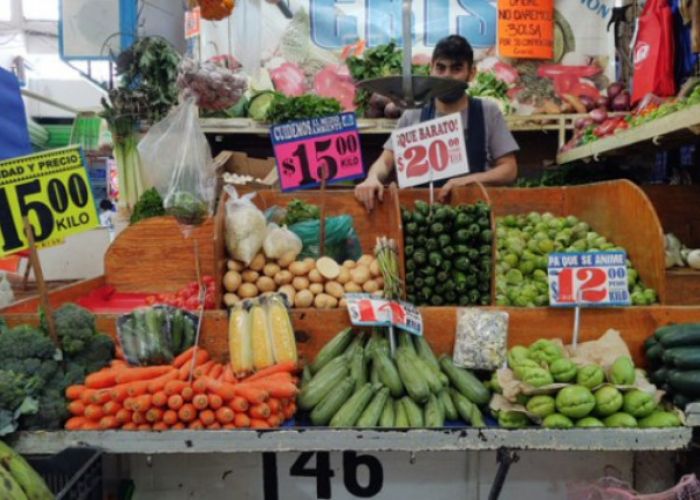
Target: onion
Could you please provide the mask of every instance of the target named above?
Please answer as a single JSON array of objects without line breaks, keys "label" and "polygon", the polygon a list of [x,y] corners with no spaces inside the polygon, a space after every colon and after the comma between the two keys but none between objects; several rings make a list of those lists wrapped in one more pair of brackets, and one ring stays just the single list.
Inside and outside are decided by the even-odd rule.
[{"label": "onion", "polygon": [[608,86],[607,91],[608,98],[612,101],[615,97],[621,93],[625,88],[623,84],[619,82],[614,82]]},{"label": "onion", "polygon": [[581,130],[585,129],[591,125],[593,124],[593,120],[589,117],[582,117],[577,119],[576,119],[574,123],[574,126],[576,130]]},{"label": "onion", "polygon": [[603,108],[596,108],[589,113],[589,117],[593,120],[594,123],[599,124],[603,123],[608,117],[607,109]]},{"label": "onion", "polygon": [[401,117],[402,111],[397,105],[392,102],[389,102],[384,109],[384,114],[386,118],[391,119],[397,119]]},{"label": "onion", "polygon": [[630,95],[625,90],[617,95],[612,99],[610,107],[612,111],[628,111],[630,108]]},{"label": "onion", "polygon": [[377,93],[373,93],[370,98],[368,103],[370,107],[375,107],[383,110],[390,101],[387,97]]},{"label": "onion", "polygon": [[384,117],[384,110],[381,108],[376,107],[372,106],[370,106],[366,108],[365,115],[364,113],[365,118],[373,119],[382,118]]},{"label": "onion", "polygon": [[605,96],[599,96],[595,101],[595,108],[600,108],[607,109],[608,107],[608,98]]},{"label": "onion", "polygon": [[586,109],[586,111],[590,112],[592,110],[596,107],[596,101],[591,97],[587,95],[580,95],[579,99]]}]

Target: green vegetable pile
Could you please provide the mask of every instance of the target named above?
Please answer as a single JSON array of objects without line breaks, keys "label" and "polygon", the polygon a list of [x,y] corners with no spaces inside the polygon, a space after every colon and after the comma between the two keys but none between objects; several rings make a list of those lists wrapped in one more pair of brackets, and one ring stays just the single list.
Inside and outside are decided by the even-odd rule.
[{"label": "green vegetable pile", "polygon": [[504,81],[499,79],[494,73],[490,71],[476,73],[476,78],[471,82],[467,92],[470,96],[493,100],[497,103],[503,114],[509,114],[511,110],[510,99],[507,94],[509,87]]},{"label": "green vegetable pile", "polygon": [[134,207],[130,220],[130,224],[134,224],[142,220],[153,217],[161,216],[165,215],[165,211],[162,198],[155,188],[150,188],[143,193]]},{"label": "green vegetable pile", "polygon": [[284,225],[290,226],[297,223],[309,220],[320,220],[320,208],[316,205],[307,203],[298,199],[294,199],[288,203],[287,208],[286,215],[283,221]]},{"label": "green vegetable pile", "polygon": [[336,427],[371,427],[402,428],[443,427],[445,422],[461,420],[476,428],[486,426],[479,407],[488,403],[491,395],[483,383],[470,372],[454,366],[450,357],[436,358],[424,337],[398,333],[398,344],[395,359],[391,359],[388,339],[376,331],[368,338],[348,328],[340,332],[320,350],[313,362],[305,368],[300,392],[297,399],[298,408],[308,412],[312,425]]},{"label": "green vegetable pile", "polygon": [[406,274],[407,300],[417,305],[490,305],[490,293],[492,257],[492,237],[490,207],[483,202],[455,207],[438,204],[430,205],[421,201],[415,201],[415,210],[402,209]]},{"label": "green vegetable pile", "polygon": [[340,113],[343,109],[337,99],[321,97],[313,94],[307,94],[297,97],[289,97],[282,94],[276,93],[267,110],[266,115],[266,121],[272,124],[277,124],[302,119],[317,118]]},{"label": "green vegetable pile", "polygon": [[206,202],[202,200],[197,196],[187,191],[176,191],[166,199],[164,204],[166,213],[175,217],[180,224],[191,226],[196,226],[202,224],[206,218],[209,212],[208,206]]},{"label": "green vegetable pile", "polygon": [[99,370],[108,364],[114,356],[114,343],[111,338],[96,331],[95,318],[90,312],[74,304],[66,304],[54,311],[54,320],[61,349],[56,348],[47,333],[45,318],[39,328],[28,325],[22,325],[10,328],[0,319],[0,435],[13,432],[19,428],[31,430],[38,429],[49,430],[62,428],[64,421],[69,417],[64,396],[65,389],[70,385],[82,383],[86,375]]},{"label": "green vegetable pile", "polygon": [[[548,255],[553,252],[581,252],[615,250],[624,250],[592,230],[588,224],[573,216],[557,217],[549,213],[532,212],[526,215],[507,215],[496,220],[497,228],[496,299],[498,305],[523,307],[546,306],[549,302],[548,279],[547,275]],[[628,259],[627,265],[629,286],[632,305],[648,305],[657,302],[656,291],[645,287]]]},{"label": "green vegetable pile", "polygon": [[[550,340],[540,339],[528,347],[515,345],[508,353],[508,365],[518,380],[538,390],[538,394],[533,396],[518,394],[517,401],[523,408],[496,412],[499,425],[506,428],[522,428],[537,423],[546,428],[565,429],[575,427],[631,427],[648,428],[681,426],[681,421],[674,412],[664,410],[656,401],[653,394],[634,387],[637,375],[633,361],[627,356],[619,356],[606,372],[601,366],[593,365],[578,366],[566,356],[562,348]],[[500,387],[495,376],[490,385],[493,390],[500,393]]]}]

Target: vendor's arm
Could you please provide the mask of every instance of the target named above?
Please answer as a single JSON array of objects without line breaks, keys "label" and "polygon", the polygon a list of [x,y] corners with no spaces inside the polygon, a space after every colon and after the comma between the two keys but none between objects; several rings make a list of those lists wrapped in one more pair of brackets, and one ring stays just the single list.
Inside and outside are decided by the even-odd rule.
[{"label": "vendor's arm", "polygon": [[479,182],[485,185],[506,185],[515,181],[517,177],[518,168],[515,154],[511,153],[503,156],[497,159],[489,170],[461,177],[454,178],[448,181],[439,191],[438,198],[442,202],[446,199],[452,189],[457,186],[464,186],[472,183]]},{"label": "vendor's arm", "polygon": [[363,203],[368,211],[372,210],[376,204],[375,197],[379,202],[383,201],[383,185],[389,177],[394,165],[394,155],[392,150],[388,149],[384,149],[381,155],[372,165],[365,180],[355,187],[355,195],[358,200]]}]

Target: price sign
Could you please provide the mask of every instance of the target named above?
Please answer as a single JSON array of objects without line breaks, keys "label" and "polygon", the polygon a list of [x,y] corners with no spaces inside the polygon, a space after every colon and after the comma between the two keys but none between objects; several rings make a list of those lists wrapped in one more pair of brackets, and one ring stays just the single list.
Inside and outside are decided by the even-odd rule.
[{"label": "price sign", "polygon": [[289,122],[271,127],[270,131],[282,192],[315,187],[321,184],[320,172],[324,167],[328,174],[327,179],[328,183],[359,178],[364,175],[363,164],[355,113],[343,113],[337,115]]},{"label": "price sign", "polygon": [[79,233],[99,226],[99,221],[81,149],[77,146],[16,158],[0,162],[0,257],[14,253],[28,248],[28,242],[24,233],[22,218],[26,216],[33,228],[38,246],[50,242],[60,242],[64,237]]},{"label": "price sign", "polygon": [[395,130],[392,134],[392,138],[397,167],[397,178],[399,186],[403,188],[430,183],[429,182],[469,174],[469,168],[462,120],[460,112],[424,122],[408,127]]},{"label": "price sign", "polygon": [[503,57],[535,59],[552,59],[554,54],[554,7],[553,0],[503,0],[498,2],[498,47],[499,55]]},{"label": "price sign", "polygon": [[622,306],[630,304],[626,263],[626,253],[622,251],[613,251],[609,252],[573,253],[554,253],[549,255],[548,268],[550,299],[550,305],[557,307],[586,306]]},{"label": "price sign", "polygon": [[422,315],[414,305],[403,301],[393,301],[375,298],[368,294],[346,294],[347,308],[352,323],[357,326],[393,326],[405,331],[414,335],[422,335],[423,329]]}]

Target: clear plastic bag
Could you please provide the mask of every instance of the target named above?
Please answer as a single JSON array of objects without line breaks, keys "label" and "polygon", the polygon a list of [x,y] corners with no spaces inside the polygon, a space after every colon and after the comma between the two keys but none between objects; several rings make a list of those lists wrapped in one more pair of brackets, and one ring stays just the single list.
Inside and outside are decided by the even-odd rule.
[{"label": "clear plastic bag", "polygon": [[301,240],[298,235],[291,231],[284,225],[281,227],[273,223],[269,223],[267,229],[265,239],[263,243],[263,249],[267,258],[273,259],[277,259],[288,253],[292,252],[297,256],[301,251],[303,246]]},{"label": "clear plastic bag", "polygon": [[[326,217],[326,233],[324,254],[339,262],[350,259],[357,260],[362,254],[359,239],[355,230],[352,217],[347,215]],[[291,225],[289,229],[300,237],[303,247],[300,257],[305,257],[320,258],[320,220],[308,220]]]},{"label": "clear plastic bag", "polygon": [[139,144],[138,148],[144,167],[147,183],[156,188],[163,198],[166,212],[176,217],[179,222],[187,226],[199,225],[211,214],[215,193],[216,178],[214,164],[208,142],[199,124],[199,112],[193,98],[188,98],[169,113],[164,119],[153,126]]},{"label": "clear plastic bag", "polygon": [[266,222],[264,214],[251,202],[256,193],[250,193],[240,197],[234,187],[228,185],[223,188],[229,197],[226,203],[226,216],[225,223],[226,233],[225,238],[226,246],[230,256],[248,265],[262,247],[266,234]]},{"label": "clear plastic bag", "polygon": [[14,302],[15,298],[9,281],[5,272],[0,272],[0,308],[5,307]]},{"label": "clear plastic bag", "polygon": [[509,316],[507,312],[493,311],[486,311],[476,308],[458,308],[457,313],[457,329],[453,354],[454,363],[458,366],[469,369],[484,370],[495,370],[504,366],[506,361],[507,349],[508,326]]}]

